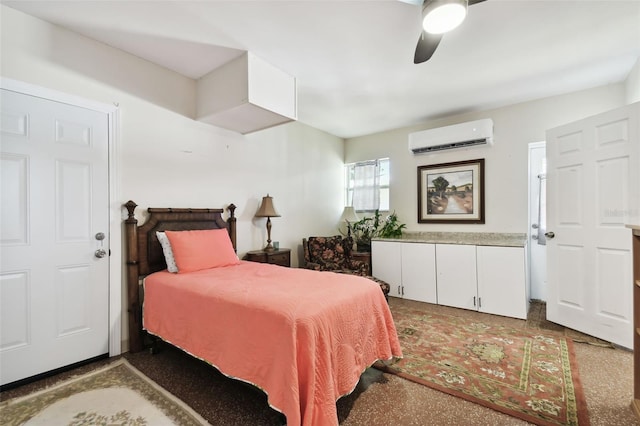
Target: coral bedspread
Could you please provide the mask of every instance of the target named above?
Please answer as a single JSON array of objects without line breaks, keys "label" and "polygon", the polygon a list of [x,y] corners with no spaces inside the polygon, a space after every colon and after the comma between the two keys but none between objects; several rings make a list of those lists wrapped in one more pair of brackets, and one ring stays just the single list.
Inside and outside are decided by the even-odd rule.
[{"label": "coral bedspread", "polygon": [[243,261],[236,265],[182,274],[172,274],[165,271],[152,274],[145,279],[144,328],[154,334],[215,366],[225,374],[255,384],[267,393],[270,405],[285,414],[288,425],[336,425],[337,421],[336,400],[353,390],[365,368],[379,359],[386,360],[402,355],[392,316],[378,284],[362,277]]}]

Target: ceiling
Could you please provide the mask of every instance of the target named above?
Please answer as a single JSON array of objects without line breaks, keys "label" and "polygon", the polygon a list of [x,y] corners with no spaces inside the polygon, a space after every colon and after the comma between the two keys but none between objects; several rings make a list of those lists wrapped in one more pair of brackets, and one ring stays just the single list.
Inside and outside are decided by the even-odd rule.
[{"label": "ceiling", "polygon": [[497,107],[612,83],[624,81],[640,55],[640,0],[550,0],[489,0],[469,7],[467,18],[460,27],[445,36],[431,59],[419,65],[413,65],[413,55],[420,30],[420,7],[394,0],[200,1],[0,1],[5,5],[103,42],[195,79],[247,50],[297,79],[299,121],[337,136],[349,138],[411,125],[452,114]]}]

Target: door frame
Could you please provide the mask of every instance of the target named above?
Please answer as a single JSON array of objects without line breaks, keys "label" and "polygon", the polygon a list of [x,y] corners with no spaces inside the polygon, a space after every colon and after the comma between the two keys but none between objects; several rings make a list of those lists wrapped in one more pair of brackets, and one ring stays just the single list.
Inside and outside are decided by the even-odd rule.
[{"label": "door frame", "polygon": [[117,104],[110,105],[90,100],[51,89],[3,77],[0,77],[0,88],[19,93],[92,110],[106,114],[108,118],[108,170],[109,215],[110,255],[108,259],[109,265],[109,356],[121,355],[122,350],[121,346],[122,334],[121,330],[122,306],[122,275],[121,254],[122,240],[121,231],[122,209],[119,202],[120,198],[121,177],[118,165],[120,161],[119,152],[119,109]]},{"label": "door frame", "polygon": [[[530,205],[533,189],[531,185],[531,175],[532,171],[531,166],[531,150],[539,148],[546,148],[546,141],[530,142],[527,149],[528,155],[527,157],[528,169],[527,179],[528,183],[528,190],[527,194],[528,198],[527,207],[528,207],[527,216],[527,243],[530,247],[527,251],[527,259],[528,263],[527,270],[527,277],[529,285],[529,295],[531,297],[533,281],[531,275],[532,269],[536,266],[533,261],[532,256],[533,251],[531,246],[535,243],[533,239],[532,240],[533,230],[531,226],[533,218],[531,214],[531,205]],[[545,289],[545,303],[546,301],[546,287]]]}]

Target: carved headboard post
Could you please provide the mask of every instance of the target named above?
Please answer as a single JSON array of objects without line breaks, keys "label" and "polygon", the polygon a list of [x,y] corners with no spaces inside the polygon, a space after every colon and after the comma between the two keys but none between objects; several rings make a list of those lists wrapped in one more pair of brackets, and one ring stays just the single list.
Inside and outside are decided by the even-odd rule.
[{"label": "carved headboard post", "polygon": [[125,221],[126,245],[128,246],[126,263],[127,275],[128,308],[129,316],[128,322],[129,326],[129,348],[130,352],[137,352],[142,350],[142,343],[141,332],[142,328],[141,321],[141,313],[139,295],[139,257],[137,239],[138,241],[138,222],[134,215],[137,204],[130,200],[125,205],[128,211],[128,217]]},{"label": "carved headboard post", "polygon": [[229,218],[227,219],[229,234],[234,248],[237,252],[236,229],[236,221],[235,212],[236,206],[232,203],[226,208],[229,210],[230,214]]}]

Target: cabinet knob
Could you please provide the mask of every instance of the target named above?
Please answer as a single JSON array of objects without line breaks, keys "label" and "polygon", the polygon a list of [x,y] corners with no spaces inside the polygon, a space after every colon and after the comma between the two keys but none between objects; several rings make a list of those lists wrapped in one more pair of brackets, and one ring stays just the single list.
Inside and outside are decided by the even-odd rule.
[{"label": "cabinet knob", "polygon": [[553,232],[549,231],[551,232],[546,232],[544,235],[549,239],[553,239],[555,236],[554,232]]}]

